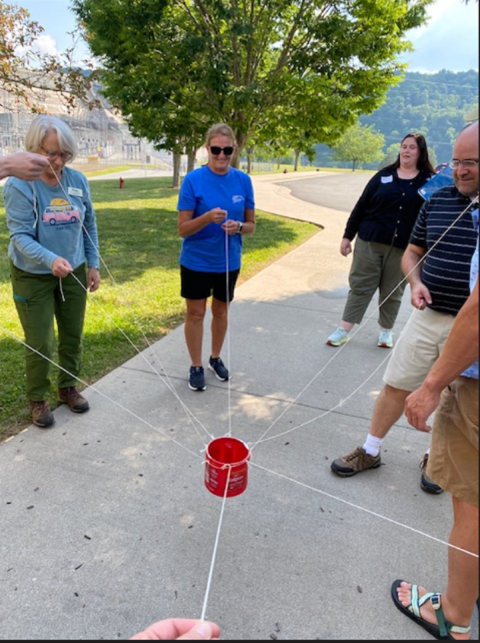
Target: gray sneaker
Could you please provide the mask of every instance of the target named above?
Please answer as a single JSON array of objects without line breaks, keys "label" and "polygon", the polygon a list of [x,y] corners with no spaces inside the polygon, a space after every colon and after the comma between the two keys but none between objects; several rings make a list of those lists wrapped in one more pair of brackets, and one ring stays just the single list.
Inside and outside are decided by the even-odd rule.
[{"label": "gray sneaker", "polygon": [[339,458],[332,462],[331,467],[333,472],[342,477],[348,477],[369,469],[373,469],[379,467],[381,464],[381,459],[380,455],[374,456],[367,454],[363,447],[357,447],[354,451]]}]

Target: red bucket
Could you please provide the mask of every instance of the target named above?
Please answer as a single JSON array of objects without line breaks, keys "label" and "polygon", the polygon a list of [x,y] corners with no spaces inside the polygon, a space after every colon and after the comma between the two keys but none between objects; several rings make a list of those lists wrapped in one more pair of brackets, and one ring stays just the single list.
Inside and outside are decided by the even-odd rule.
[{"label": "red bucket", "polygon": [[233,497],[239,495],[244,492],[247,486],[248,472],[248,461],[250,457],[250,451],[244,442],[235,438],[227,436],[215,439],[207,446],[206,453],[205,482],[205,486],[212,494],[223,497]]}]

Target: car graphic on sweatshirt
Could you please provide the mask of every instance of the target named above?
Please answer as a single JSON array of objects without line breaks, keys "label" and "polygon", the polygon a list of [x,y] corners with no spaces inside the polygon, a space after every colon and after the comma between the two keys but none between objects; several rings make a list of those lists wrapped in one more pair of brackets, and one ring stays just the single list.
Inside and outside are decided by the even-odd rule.
[{"label": "car graphic on sweatshirt", "polygon": [[80,215],[78,211],[66,201],[62,199],[53,199],[50,205],[46,207],[42,217],[43,223],[47,225],[62,225],[75,223],[80,221]]}]

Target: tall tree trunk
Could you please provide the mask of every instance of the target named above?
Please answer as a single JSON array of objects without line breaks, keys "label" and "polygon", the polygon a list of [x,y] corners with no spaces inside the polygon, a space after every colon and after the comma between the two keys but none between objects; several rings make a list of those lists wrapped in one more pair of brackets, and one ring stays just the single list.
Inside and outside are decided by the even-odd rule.
[{"label": "tall tree trunk", "polygon": [[251,146],[247,148],[247,173],[251,175],[252,165],[252,158],[254,150],[254,146]]},{"label": "tall tree trunk", "polygon": [[294,167],[294,171],[296,171],[298,170],[298,166],[300,155],[301,154],[300,150],[295,150],[295,156]]},{"label": "tall tree trunk", "polygon": [[188,149],[187,173],[195,169],[195,161],[197,149],[196,148]]},{"label": "tall tree trunk", "polygon": [[237,135],[237,144],[233,153],[231,162],[231,166],[238,169],[239,167],[241,157],[246,141],[246,137]]},{"label": "tall tree trunk", "polygon": [[173,156],[173,177],[172,188],[177,189],[180,187],[180,178],[181,158],[181,154],[174,151]]}]

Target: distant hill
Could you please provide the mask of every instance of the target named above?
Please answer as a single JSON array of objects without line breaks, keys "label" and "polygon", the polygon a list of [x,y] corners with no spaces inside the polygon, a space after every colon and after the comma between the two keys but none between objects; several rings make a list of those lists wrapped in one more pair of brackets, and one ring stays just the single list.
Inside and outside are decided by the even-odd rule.
[{"label": "distant hill", "polygon": [[[476,112],[478,118],[478,99],[479,75],[477,71],[457,72],[443,70],[435,74],[424,74],[416,72],[408,72],[402,82],[389,90],[384,104],[372,114],[362,116],[359,120],[362,125],[373,126],[375,130],[385,135],[386,147],[400,142],[406,133],[420,131],[426,138],[429,149],[433,149],[437,163],[450,161],[453,142],[460,129],[464,126],[468,117]],[[319,145],[315,162],[319,165],[342,165],[331,160],[331,151],[326,145]]]}]

